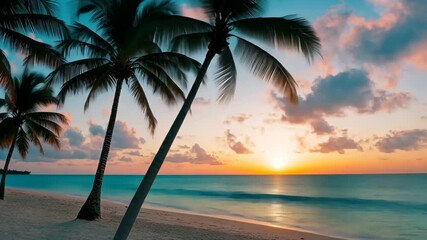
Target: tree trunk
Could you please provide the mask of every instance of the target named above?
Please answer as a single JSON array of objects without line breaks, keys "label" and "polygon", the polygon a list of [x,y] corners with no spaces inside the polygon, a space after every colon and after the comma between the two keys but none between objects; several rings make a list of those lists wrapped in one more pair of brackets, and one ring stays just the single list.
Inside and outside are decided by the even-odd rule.
[{"label": "tree trunk", "polygon": [[0,200],[4,200],[5,190],[5,186],[7,173],[10,162],[16,142],[17,134],[15,134],[15,136],[12,142],[7,156],[5,162],[1,179],[0,188]]},{"label": "tree trunk", "polygon": [[102,183],[105,170],[108,158],[115,123],[118,109],[119,100],[123,82],[123,78],[117,81],[117,84],[110,116],[107,129],[105,136],[101,154],[100,157],[92,189],[86,201],[80,210],[78,214],[77,219],[82,219],[91,221],[97,219],[101,217],[101,195]]},{"label": "tree trunk", "polygon": [[189,110],[206,73],[211,61],[215,55],[215,51],[209,50],[202,66],[190,91],[183,105],[171,127],[160,147],[136,192],[123,218],[115,235],[114,239],[117,240],[127,239],[133,225],[144,201],[159,171],[170,148]]}]

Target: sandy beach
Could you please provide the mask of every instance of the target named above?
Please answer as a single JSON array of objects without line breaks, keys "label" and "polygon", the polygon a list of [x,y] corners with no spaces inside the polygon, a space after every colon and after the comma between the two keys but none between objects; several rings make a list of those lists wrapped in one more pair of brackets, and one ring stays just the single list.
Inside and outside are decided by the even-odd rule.
[{"label": "sandy beach", "polygon": [[[6,200],[0,202],[0,239],[79,239],[112,239],[127,205],[109,201],[103,201],[102,206],[103,216],[101,220],[92,222],[75,220],[75,216],[84,200],[83,198],[46,193],[11,189],[7,189]],[[331,240],[335,238],[297,231],[225,219],[152,209],[143,209],[130,235],[130,239],[142,239],[146,240],[165,239],[233,239],[240,240],[254,239],[318,240]]]}]

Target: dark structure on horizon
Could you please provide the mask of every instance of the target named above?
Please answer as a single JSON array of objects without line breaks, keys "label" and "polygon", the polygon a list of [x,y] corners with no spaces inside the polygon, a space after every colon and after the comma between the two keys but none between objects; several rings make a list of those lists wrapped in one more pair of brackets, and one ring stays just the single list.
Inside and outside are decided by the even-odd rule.
[{"label": "dark structure on horizon", "polygon": [[[18,175],[28,175],[32,172],[28,171],[25,171],[13,170],[9,170],[8,169],[7,174]],[[0,174],[3,174],[4,170],[2,169],[0,169]]]}]

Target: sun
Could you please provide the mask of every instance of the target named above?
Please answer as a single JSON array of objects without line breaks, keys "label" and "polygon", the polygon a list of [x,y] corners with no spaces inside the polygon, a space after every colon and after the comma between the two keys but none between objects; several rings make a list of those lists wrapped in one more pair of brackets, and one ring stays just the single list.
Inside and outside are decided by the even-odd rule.
[{"label": "sun", "polygon": [[269,163],[272,169],[277,170],[281,170],[285,168],[286,166],[286,162],[284,158],[285,157],[274,156],[276,157],[271,158],[271,161],[270,159]]}]

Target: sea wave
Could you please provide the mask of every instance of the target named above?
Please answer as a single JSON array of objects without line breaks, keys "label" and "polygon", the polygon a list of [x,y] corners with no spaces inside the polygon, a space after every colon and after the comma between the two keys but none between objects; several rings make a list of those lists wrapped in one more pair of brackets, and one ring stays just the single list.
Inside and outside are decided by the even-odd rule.
[{"label": "sea wave", "polygon": [[285,194],[256,193],[242,192],[213,191],[182,189],[160,189],[152,189],[152,193],[158,194],[202,197],[219,198],[234,200],[253,202],[276,202],[300,204],[321,205],[330,205],[336,207],[340,206],[349,207],[382,209],[399,210],[404,210],[427,211],[427,204],[422,204],[409,202],[373,199],[349,198],[335,197],[313,196],[283,195]]}]

